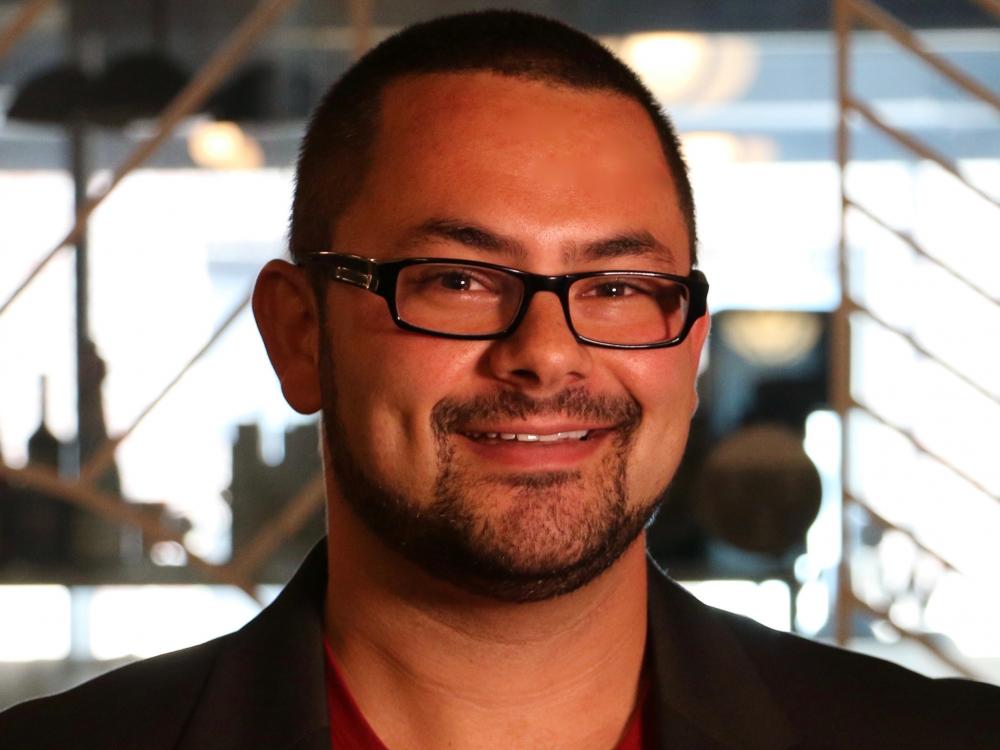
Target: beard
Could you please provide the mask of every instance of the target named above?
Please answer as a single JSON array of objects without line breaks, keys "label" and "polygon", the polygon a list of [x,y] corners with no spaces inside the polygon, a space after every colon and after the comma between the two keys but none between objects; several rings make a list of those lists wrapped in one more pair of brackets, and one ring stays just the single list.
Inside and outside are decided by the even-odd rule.
[{"label": "beard", "polygon": [[[632,397],[594,396],[581,389],[568,389],[548,398],[536,399],[514,390],[462,400],[446,398],[437,403],[429,416],[436,441],[436,476],[430,498],[414,497],[389,489],[367,473],[351,452],[349,436],[339,416],[331,363],[324,355],[323,392],[323,438],[332,462],[335,482],[347,506],[384,545],[432,575],[472,594],[508,602],[542,601],[572,592],[593,580],[614,563],[654,519],[664,492],[635,504],[630,501],[626,477],[627,462],[642,410]],[[603,459],[588,471],[548,471],[493,474],[466,465],[455,449],[461,425],[557,415],[616,426]]]}]

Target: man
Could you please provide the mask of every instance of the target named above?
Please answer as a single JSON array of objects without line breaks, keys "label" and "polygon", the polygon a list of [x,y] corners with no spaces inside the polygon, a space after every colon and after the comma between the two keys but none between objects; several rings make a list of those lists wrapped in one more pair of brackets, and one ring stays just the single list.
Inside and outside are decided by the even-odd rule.
[{"label": "man", "polygon": [[929,680],[889,664],[809,642],[703,606],[647,563],[643,534],[681,458],[692,413],[699,358],[708,327],[704,278],[695,270],[695,229],[690,187],[672,128],[632,73],[592,40],[555,22],[518,13],[494,12],[443,19],[409,29],[371,52],[334,86],[311,121],[301,154],[291,229],[292,264],[273,260],[259,275],[253,310],[287,401],[303,414],[322,410],[329,534],[274,604],[237,634],[117,671],[62,696],[24,704],[0,719],[0,746],[22,748],[590,748],[995,747],[1000,741],[1000,690],[969,682]]}]

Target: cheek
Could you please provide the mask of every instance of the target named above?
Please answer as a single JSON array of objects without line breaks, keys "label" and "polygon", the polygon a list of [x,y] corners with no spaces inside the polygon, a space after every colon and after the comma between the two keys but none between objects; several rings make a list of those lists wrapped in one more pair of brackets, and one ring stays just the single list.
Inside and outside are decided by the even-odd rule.
[{"label": "cheek", "polygon": [[637,498],[645,499],[662,488],[663,484],[672,478],[683,455],[689,431],[691,418],[696,401],[694,386],[696,373],[692,361],[681,352],[669,350],[646,352],[655,356],[646,359],[637,357],[628,373],[622,375],[624,382],[633,384],[629,390],[643,408],[643,419],[630,459],[630,485]]},{"label": "cheek", "polygon": [[466,342],[449,342],[411,334],[396,328],[383,309],[388,328],[379,321],[373,324],[362,321],[354,328],[333,337],[334,367],[338,411],[350,442],[352,455],[361,463],[372,478],[390,487],[407,492],[431,486],[437,474],[437,446],[430,423],[431,410],[442,397],[462,390],[462,373],[472,372],[479,354]]}]

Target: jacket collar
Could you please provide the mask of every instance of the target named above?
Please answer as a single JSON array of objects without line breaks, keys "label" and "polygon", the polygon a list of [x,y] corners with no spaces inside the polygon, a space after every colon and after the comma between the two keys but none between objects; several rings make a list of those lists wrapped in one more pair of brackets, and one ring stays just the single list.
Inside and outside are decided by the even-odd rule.
[{"label": "jacket collar", "polygon": [[[324,677],[322,609],[326,584],[326,539],[317,544],[277,599],[239,632],[225,640],[178,747],[184,750],[240,750],[247,747],[265,747],[277,750],[329,750],[329,734]],[[655,685],[658,730],[661,748],[727,748],[780,750],[793,746],[795,739],[789,720],[774,700],[742,646],[719,612],[706,606],[669,578],[650,560],[648,573],[650,646]]]},{"label": "jacket collar", "polygon": [[762,680],[756,667],[719,611],[705,605],[668,577],[650,559],[648,568],[649,602],[649,636],[658,702],[657,720],[661,748],[729,748],[745,750],[780,750],[794,746],[796,739],[791,723]]}]

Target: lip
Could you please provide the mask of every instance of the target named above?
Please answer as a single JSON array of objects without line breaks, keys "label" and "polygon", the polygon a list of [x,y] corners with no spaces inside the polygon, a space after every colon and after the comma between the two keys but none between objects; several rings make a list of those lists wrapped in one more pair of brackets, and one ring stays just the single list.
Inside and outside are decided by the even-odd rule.
[{"label": "lip", "polygon": [[[505,425],[501,428],[492,426],[481,431],[469,429],[456,433],[460,445],[470,454],[493,469],[505,469],[524,472],[563,471],[577,469],[600,451],[615,432],[615,427],[582,427],[568,423],[555,426],[523,425],[519,426]],[[589,429],[590,433],[585,440],[563,440],[551,443],[539,442],[524,442],[513,440],[479,440],[471,438],[467,433],[482,432],[506,432],[540,434],[572,431],[578,429]]]},{"label": "lip", "polygon": [[455,431],[463,435],[491,433],[513,433],[547,435],[563,432],[586,431],[604,431],[615,429],[617,425],[565,422],[541,423],[502,423],[481,425],[477,424],[462,427]]}]

